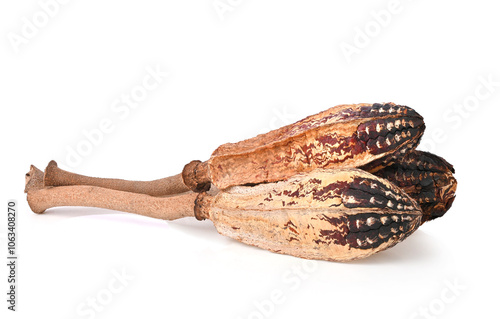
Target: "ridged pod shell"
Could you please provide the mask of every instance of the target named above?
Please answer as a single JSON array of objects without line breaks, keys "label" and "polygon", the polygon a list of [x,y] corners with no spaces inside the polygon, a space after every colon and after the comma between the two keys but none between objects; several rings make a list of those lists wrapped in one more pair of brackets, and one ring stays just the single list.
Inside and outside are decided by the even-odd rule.
[{"label": "ridged pod shell", "polygon": [[[352,168],[359,167],[380,159],[391,159],[387,155],[403,153],[416,147],[425,128],[423,118],[411,108],[393,103],[379,104],[366,104],[340,105],[281,128],[240,142],[221,145],[212,155],[208,162],[208,179],[221,190],[236,185],[257,184],[284,180],[298,173],[311,171],[318,168]],[[201,187],[194,185],[193,190]],[[376,162],[378,166],[385,164]]]},{"label": "ridged pod shell", "polygon": [[295,176],[286,181],[250,186],[235,186],[219,193],[213,197],[205,194],[200,194],[197,201],[197,219],[207,218],[212,220],[219,233],[245,243],[275,252],[305,258],[338,261],[347,261],[366,257],[393,246],[404,239],[416,230],[420,224],[422,214],[417,203],[400,189],[389,182],[359,169],[345,169],[327,170],[319,169],[312,172]]},{"label": "ridged pod shell", "polygon": [[455,171],[452,165],[442,158],[429,152],[417,151],[411,151],[404,157],[399,159],[393,164],[374,172],[375,175],[388,180],[400,187],[420,204],[424,215],[422,222],[434,219],[443,216],[451,207],[454,200],[457,187],[457,182],[453,175]]}]

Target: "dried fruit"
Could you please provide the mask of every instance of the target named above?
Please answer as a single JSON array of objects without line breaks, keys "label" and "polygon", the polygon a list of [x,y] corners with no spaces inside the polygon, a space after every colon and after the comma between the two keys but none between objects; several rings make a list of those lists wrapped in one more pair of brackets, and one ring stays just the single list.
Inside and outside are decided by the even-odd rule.
[{"label": "dried fruit", "polygon": [[191,190],[198,192],[207,191],[212,184],[221,190],[234,185],[257,184],[283,180],[302,172],[309,172],[318,168],[354,168],[373,163],[382,167],[392,163],[397,158],[416,147],[425,129],[423,118],[411,108],[392,103],[380,104],[363,104],[340,105],[304,119],[295,123],[241,142],[225,144],[216,149],[207,162],[193,161],[185,166],[182,176],[178,175],[148,182],[88,177],[60,170],[53,160],[46,168],[44,181],[47,186],[89,185],[157,196],[176,194]]},{"label": "dried fruit", "polygon": [[423,118],[411,108],[390,103],[341,105],[268,133],[240,142],[221,145],[206,162],[193,161],[185,166],[182,174],[149,182],[141,182],[83,176],[59,169],[54,161],[50,162],[44,174],[33,166],[25,179],[28,202],[33,212],[40,213],[54,206],[88,206],[114,209],[169,220],[190,216],[212,220],[219,233],[245,243],[276,252],[304,258],[345,261],[363,258],[393,246],[408,237],[424,222],[441,216],[449,209],[455,197],[456,183],[453,166],[438,156],[415,150],[425,129]]},{"label": "dried fruit", "polygon": [[[308,172],[318,168],[352,168],[362,166],[378,159],[385,159],[392,154],[404,152],[417,146],[425,128],[423,118],[411,108],[392,103],[380,104],[366,104],[340,105],[279,129],[236,143],[225,144],[216,149],[209,160],[184,170],[183,175],[193,190],[202,188],[200,184],[211,182],[221,190],[235,185],[254,184],[284,180],[300,172]],[[196,172],[201,167],[206,176]],[[195,174],[189,174],[195,170]]]},{"label": "dried fruit", "polygon": [[455,194],[457,187],[457,182],[453,175],[455,171],[452,165],[442,158],[436,155],[427,152],[417,151],[411,151],[404,157],[399,159],[393,164],[372,173],[390,181],[401,188],[419,203],[423,212],[423,222],[443,216],[450,208],[455,198]]},{"label": "dried fruit", "polygon": [[171,220],[194,215],[198,219],[210,219],[221,234],[245,243],[275,252],[306,258],[339,261],[348,261],[366,257],[393,246],[406,238],[418,228],[421,223],[422,213],[417,203],[400,189],[389,182],[359,169],[317,170],[295,176],[285,181],[249,186],[235,186],[214,194],[188,192],[180,195],[168,197],[157,197],[85,185],[50,187],[43,187],[35,180],[41,178],[32,167],[32,179],[27,186],[29,205],[34,212],[39,213],[56,206],[88,206],[120,210],[156,218]]},{"label": "dried fruit", "polygon": [[276,252],[304,258],[338,261],[347,261],[363,258],[393,246],[406,238],[420,226],[422,213],[417,203],[401,190],[389,182],[359,169],[348,169],[326,170],[319,169],[312,172],[295,176],[286,181],[250,186],[235,186],[219,193],[214,197],[202,194],[197,198],[196,215],[198,219],[208,218],[212,220],[219,233],[245,243]]}]

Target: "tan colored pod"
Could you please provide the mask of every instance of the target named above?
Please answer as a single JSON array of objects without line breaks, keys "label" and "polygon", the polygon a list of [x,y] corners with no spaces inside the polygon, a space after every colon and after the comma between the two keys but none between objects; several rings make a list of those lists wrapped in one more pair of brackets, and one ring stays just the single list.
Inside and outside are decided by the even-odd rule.
[{"label": "tan colored pod", "polygon": [[359,169],[319,170],[295,176],[286,181],[250,186],[234,186],[213,196],[199,194],[195,209],[197,219],[211,219],[219,233],[245,243],[275,252],[304,258],[337,261],[347,261],[364,258],[393,246],[407,237],[419,227],[422,213],[417,203],[400,189],[389,182]]},{"label": "tan colored pod", "polygon": [[318,168],[349,168],[358,167],[380,159],[391,160],[390,154],[397,155],[417,146],[425,128],[423,118],[415,111],[408,107],[392,103],[376,104],[361,104],[339,105],[295,123],[241,142],[224,144],[217,148],[207,162],[194,164],[183,172],[185,184],[194,183],[190,186],[193,190],[203,188],[195,185],[211,182],[221,190],[234,185],[256,184],[283,180],[302,172],[308,172]]},{"label": "tan colored pod", "polygon": [[174,196],[159,197],[110,189],[97,186],[79,185],[49,187],[42,185],[43,173],[33,166],[26,177],[26,190],[29,207],[36,213],[42,213],[55,206],[86,206],[113,209],[168,220],[192,216],[201,219],[208,218],[212,220],[218,232],[247,244],[254,245],[275,252],[305,258],[338,261],[348,261],[366,257],[395,245],[415,231],[421,223],[422,213],[417,203],[399,188],[386,180],[359,169],[317,170],[295,176],[285,181],[249,186],[235,186],[218,192],[210,191],[214,194],[188,192]]}]

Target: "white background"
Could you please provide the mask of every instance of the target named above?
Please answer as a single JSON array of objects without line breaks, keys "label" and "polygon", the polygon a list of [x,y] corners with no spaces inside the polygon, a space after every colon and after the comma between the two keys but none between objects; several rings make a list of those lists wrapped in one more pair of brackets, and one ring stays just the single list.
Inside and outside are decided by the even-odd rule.
[{"label": "white background", "polygon": [[[7,267],[1,266],[1,311],[11,318],[120,318],[430,318],[498,318],[498,184],[497,160],[500,87],[499,8],[494,1],[253,1],[74,1],[49,7],[50,17],[37,1],[4,1],[0,4],[1,38],[0,44],[1,166],[1,194],[5,212],[8,198],[18,200],[18,312],[6,311]],[[424,116],[428,127],[421,147],[441,155],[454,164],[459,185],[456,202],[445,217],[422,226],[414,235],[396,247],[367,259],[351,263],[311,262],[250,247],[219,235],[210,221],[182,220],[168,222],[111,211],[86,208],[58,208],[37,216],[30,211],[23,194],[24,176],[32,163],[42,169],[53,158],[65,169],[93,176],[148,180],[179,173],[187,162],[195,159],[206,160],[218,145],[244,139],[295,121],[338,104],[388,101],[411,106]],[[140,88],[149,68],[169,73],[150,92]],[[147,92],[142,101],[127,111],[120,101],[123,96]],[[6,216],[1,216],[1,255],[6,253]],[[112,126],[98,139],[95,131],[103,120]],[[91,312],[91,299],[96,298],[99,311]],[[84,132],[95,132],[93,145]],[[126,278],[116,282],[117,274],[124,272]],[[80,151],[80,159],[68,155]]]}]

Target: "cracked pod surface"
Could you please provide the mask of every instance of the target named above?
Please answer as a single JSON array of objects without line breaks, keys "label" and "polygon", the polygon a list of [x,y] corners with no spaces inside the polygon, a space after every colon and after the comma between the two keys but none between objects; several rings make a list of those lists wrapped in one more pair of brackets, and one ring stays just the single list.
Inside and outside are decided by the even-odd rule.
[{"label": "cracked pod surface", "polygon": [[209,176],[196,178],[205,182],[210,181],[221,190],[234,185],[257,184],[283,180],[302,172],[309,172],[318,168],[347,168],[360,167],[376,160],[382,161],[392,154],[396,155],[416,147],[425,128],[423,118],[415,111],[409,107],[390,103],[376,104],[362,104],[340,105],[304,119],[295,123],[241,142],[225,144],[216,149],[203,168]]},{"label": "cracked pod surface", "polygon": [[418,204],[400,189],[389,182],[359,169],[343,169],[329,170],[319,169],[312,172],[295,176],[286,181],[250,186],[235,186],[219,193],[213,197],[203,193],[198,196],[195,211],[198,219],[208,218],[212,221],[219,233],[245,243],[275,252],[303,258],[337,261],[346,261],[364,258],[393,246],[407,237],[419,227],[422,214]]}]

